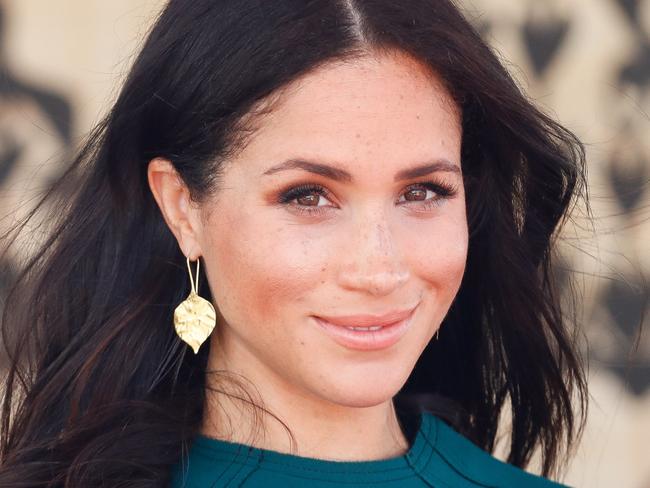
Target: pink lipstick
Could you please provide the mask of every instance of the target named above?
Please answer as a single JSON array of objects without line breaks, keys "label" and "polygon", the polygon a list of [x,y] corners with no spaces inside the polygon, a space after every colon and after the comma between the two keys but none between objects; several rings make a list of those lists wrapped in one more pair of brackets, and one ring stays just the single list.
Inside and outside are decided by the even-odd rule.
[{"label": "pink lipstick", "polygon": [[321,316],[313,316],[316,322],[334,341],[343,346],[352,349],[369,351],[387,348],[397,343],[410,327],[412,318],[416,307],[405,311],[396,311],[381,315],[353,315],[333,317]]}]

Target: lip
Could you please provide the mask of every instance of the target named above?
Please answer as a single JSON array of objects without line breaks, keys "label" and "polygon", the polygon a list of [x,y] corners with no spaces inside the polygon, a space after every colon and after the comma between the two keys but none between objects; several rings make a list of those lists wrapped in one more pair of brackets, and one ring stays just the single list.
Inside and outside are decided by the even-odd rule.
[{"label": "lip", "polygon": [[[380,316],[366,315],[356,315],[333,317],[313,316],[317,325],[323,330],[336,342],[345,347],[356,350],[376,350],[388,348],[397,343],[410,327],[412,317],[417,306],[409,310],[392,312]],[[372,331],[352,330],[346,327],[367,327],[380,325],[381,329]]]},{"label": "lip", "polygon": [[383,326],[387,326],[406,319],[415,309],[416,307],[402,311],[394,311],[381,315],[355,315],[339,316],[335,317],[331,316],[318,316],[318,318],[334,325],[345,327],[367,327],[375,325]]}]

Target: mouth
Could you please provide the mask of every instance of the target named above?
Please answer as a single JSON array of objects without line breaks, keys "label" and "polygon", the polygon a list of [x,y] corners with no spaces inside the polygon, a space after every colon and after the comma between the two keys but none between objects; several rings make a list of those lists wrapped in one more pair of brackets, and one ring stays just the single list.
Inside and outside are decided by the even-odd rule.
[{"label": "mouth", "polygon": [[326,317],[313,316],[317,325],[338,344],[350,349],[368,351],[384,349],[391,347],[398,342],[410,328],[416,307],[406,311],[393,312],[380,316],[358,315],[332,318]]}]

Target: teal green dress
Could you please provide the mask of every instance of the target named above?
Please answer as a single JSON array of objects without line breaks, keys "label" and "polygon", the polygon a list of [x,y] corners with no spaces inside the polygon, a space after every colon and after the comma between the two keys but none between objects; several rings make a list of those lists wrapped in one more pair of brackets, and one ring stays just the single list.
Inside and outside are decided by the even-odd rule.
[{"label": "teal green dress", "polygon": [[493,457],[459,434],[439,418],[429,413],[419,415],[419,426],[407,453],[401,456],[383,460],[344,462],[302,457],[199,436],[194,440],[188,456],[173,469],[172,488],[244,487],[249,488],[332,488],[336,487],[397,488],[435,487],[440,488],[487,487],[547,488],[564,486],[538,476],[533,475]]}]

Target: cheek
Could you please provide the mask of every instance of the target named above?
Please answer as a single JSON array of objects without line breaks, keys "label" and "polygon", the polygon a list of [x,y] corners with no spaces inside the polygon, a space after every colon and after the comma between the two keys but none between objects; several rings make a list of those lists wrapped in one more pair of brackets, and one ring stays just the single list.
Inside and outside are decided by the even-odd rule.
[{"label": "cheek", "polygon": [[[214,277],[210,282],[215,300],[226,320],[252,320],[263,323],[295,306],[299,306],[310,291],[319,284],[325,265],[318,258],[326,254],[320,249],[314,249],[315,242],[300,236],[283,222],[274,222],[267,218],[260,218],[255,215],[237,214],[237,218],[227,219],[233,223],[224,227],[225,219],[215,219],[210,228],[215,229],[209,236],[207,248],[204,252],[209,271]],[[216,229],[228,229],[228,232],[217,232]]]},{"label": "cheek", "polygon": [[465,269],[467,257],[468,235],[466,220],[462,214],[455,218],[433,219],[428,222],[424,222],[416,229],[411,227],[408,232],[404,247],[408,262],[413,274],[433,288],[437,294],[453,298],[458,290]]}]

